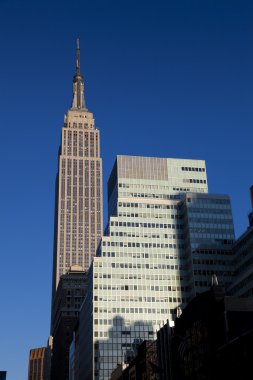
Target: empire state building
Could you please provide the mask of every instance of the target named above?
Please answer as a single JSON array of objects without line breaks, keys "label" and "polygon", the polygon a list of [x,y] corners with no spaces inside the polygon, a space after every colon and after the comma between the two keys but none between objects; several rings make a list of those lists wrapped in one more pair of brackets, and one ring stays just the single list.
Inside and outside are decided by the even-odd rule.
[{"label": "empire state building", "polygon": [[62,128],[61,143],[59,151],[58,170],[56,181],[55,221],[54,242],[53,283],[53,298],[57,288],[61,275],[65,274],[73,266],[78,265],[84,271],[88,269],[92,258],[96,253],[97,246],[102,233],[102,161],[100,157],[100,135],[99,131],[95,126],[93,114],[89,112],[86,106],[84,94],[84,80],[80,70],[80,54],[79,39],[77,39],[76,58],[76,70],[73,80],[73,95],[72,106],[64,117],[64,127]]}]

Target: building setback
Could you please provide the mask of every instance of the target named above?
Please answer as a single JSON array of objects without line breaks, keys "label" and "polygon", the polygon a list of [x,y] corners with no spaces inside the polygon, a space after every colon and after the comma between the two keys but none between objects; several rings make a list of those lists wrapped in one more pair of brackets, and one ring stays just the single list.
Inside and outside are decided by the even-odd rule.
[{"label": "building setback", "polygon": [[53,287],[52,289],[53,299],[60,280],[61,275],[65,274],[71,266],[76,265],[81,266],[83,271],[88,269],[92,258],[96,253],[97,246],[102,233],[102,162],[100,156],[100,135],[99,131],[95,126],[93,114],[89,112],[86,106],[84,94],[84,79],[80,72],[80,56],[79,39],[77,40],[76,61],[76,72],[73,79],[73,98],[72,105],[64,118],[64,127],[62,128],[61,145],[59,150],[58,171],[56,182],[55,219],[54,244],[53,277]]},{"label": "building setback", "polygon": [[209,288],[211,275],[218,270],[222,272],[224,281],[229,285],[232,274],[227,264],[232,255],[231,244],[234,239],[234,233],[230,201],[227,196],[208,195],[205,161],[199,160],[175,159],[125,156],[118,155],[108,183],[109,222],[98,251],[89,271],[87,296],[80,312],[79,331],[79,379],[108,380],[117,365],[128,361],[134,354],[134,347],[142,341],[155,339],[155,333],[165,321],[175,319],[178,306],[183,308],[196,293]]}]

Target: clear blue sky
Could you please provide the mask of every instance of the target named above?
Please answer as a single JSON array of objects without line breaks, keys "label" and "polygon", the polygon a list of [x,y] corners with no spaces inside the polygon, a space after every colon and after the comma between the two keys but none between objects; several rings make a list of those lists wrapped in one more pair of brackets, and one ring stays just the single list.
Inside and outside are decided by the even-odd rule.
[{"label": "clear blue sky", "polygon": [[0,370],[8,370],[8,380],[26,380],[29,349],[45,345],[49,332],[53,235],[54,199],[54,185],[57,168],[57,155],[64,114],[72,102],[72,78],[75,68],[75,41],[78,34],[81,41],[81,66],[85,81],[86,100],[89,110],[94,112],[97,127],[101,130],[101,146],[103,161],[105,186],[116,155],[121,154],[206,159],[210,193],[230,194],[237,237],[247,226],[247,214],[250,210],[249,187],[253,182],[252,163],[253,117],[253,2],[241,0],[173,0],[140,1],[136,0],[93,0],[37,1],[0,0],[0,41],[1,51],[0,68],[1,184],[0,193],[1,205],[0,218],[1,228],[0,251],[1,265],[0,288]]}]

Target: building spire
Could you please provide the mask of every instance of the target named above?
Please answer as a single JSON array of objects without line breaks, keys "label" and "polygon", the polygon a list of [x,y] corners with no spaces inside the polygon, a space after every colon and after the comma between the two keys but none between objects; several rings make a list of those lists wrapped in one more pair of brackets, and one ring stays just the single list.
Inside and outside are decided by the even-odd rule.
[{"label": "building spire", "polygon": [[79,36],[77,39],[76,57],[76,75],[80,75],[80,45]]},{"label": "building spire", "polygon": [[73,78],[73,98],[71,110],[72,109],[86,110],[86,108],[84,96],[84,81],[83,77],[80,72],[80,41],[78,36],[77,40],[76,53],[76,72]]}]

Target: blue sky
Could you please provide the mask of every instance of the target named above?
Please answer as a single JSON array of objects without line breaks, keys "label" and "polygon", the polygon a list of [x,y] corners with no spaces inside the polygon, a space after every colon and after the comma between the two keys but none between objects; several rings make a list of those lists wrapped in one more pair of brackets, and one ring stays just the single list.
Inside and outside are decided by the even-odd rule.
[{"label": "blue sky", "polygon": [[104,207],[106,211],[106,183],[116,155],[120,154],[206,159],[210,193],[228,194],[231,198],[237,237],[247,228],[247,214],[250,210],[249,187],[252,183],[253,99],[253,1],[197,0],[157,1],[110,0],[34,1],[0,0],[0,40],[1,52],[0,69],[1,187],[0,191],[1,207],[0,218],[1,228],[0,251],[1,265],[0,288],[0,370],[8,370],[8,380],[26,380],[29,349],[45,345],[49,332],[53,238],[54,196],[54,185],[57,168],[57,155],[64,115],[71,104],[72,92],[72,79],[75,68],[75,39],[80,36],[82,72],[85,78],[85,94],[88,107],[94,114],[97,126],[101,131],[101,147],[104,171]]}]

